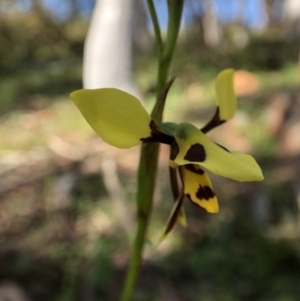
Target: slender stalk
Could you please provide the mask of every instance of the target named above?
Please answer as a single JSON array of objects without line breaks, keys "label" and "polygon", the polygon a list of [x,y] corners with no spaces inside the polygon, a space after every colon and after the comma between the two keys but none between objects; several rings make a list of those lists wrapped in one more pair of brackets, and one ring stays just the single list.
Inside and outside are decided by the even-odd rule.
[{"label": "slender stalk", "polygon": [[159,96],[166,82],[169,75],[170,68],[174,52],[179,30],[180,26],[182,10],[183,8],[184,0],[168,0],[168,22],[167,35],[164,49],[162,55],[159,59],[159,67],[157,81],[157,97]]},{"label": "slender stalk", "polygon": [[216,111],[212,118],[205,126],[200,129],[202,132],[206,134],[207,133],[211,130],[221,125],[227,121],[220,118],[220,110],[218,106],[216,110]]},{"label": "slender stalk", "polygon": [[160,58],[162,54],[163,50],[163,44],[161,36],[161,31],[159,25],[157,16],[156,12],[155,7],[152,0],[147,0],[148,9],[149,11],[153,26],[154,30],[155,37],[158,51],[158,57]]},{"label": "slender stalk", "polygon": [[[151,213],[157,167],[159,143],[149,143],[142,145],[138,176],[137,206],[138,208],[138,226],[133,246],[133,250],[129,267],[127,272],[124,289],[122,294],[121,301],[130,301],[132,297],[133,291],[137,278],[142,260],[143,249],[147,231],[148,224]],[[158,47],[159,62],[157,80],[157,100],[152,112],[151,116],[156,123],[161,123],[163,114],[164,104],[160,103],[165,100],[159,95],[162,93],[167,81],[178,34],[184,0],[168,0],[169,15],[167,36],[165,45],[162,43],[159,26],[154,6],[152,0],[147,0],[147,2],[153,24]]]},{"label": "slender stalk", "polygon": [[127,272],[124,290],[121,300],[124,301],[130,301],[137,278],[142,259],[142,255],[149,219],[151,211],[154,187],[156,175],[158,152],[158,144],[150,142],[142,146],[138,176],[138,189],[137,193],[138,219],[137,232],[134,241],[130,264]]}]

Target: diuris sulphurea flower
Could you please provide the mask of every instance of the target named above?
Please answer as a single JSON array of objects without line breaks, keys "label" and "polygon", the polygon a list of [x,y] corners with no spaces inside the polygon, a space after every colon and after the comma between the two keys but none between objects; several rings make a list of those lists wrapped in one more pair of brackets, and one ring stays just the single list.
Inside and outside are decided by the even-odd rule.
[{"label": "diuris sulphurea flower", "polygon": [[[200,129],[188,123],[168,123],[156,124],[137,98],[123,91],[112,88],[107,88],[91,90],[83,89],[71,93],[71,97],[86,120],[98,135],[107,143],[118,148],[130,148],[142,143],[157,142],[170,145],[170,157],[169,164],[171,184],[175,202],[174,206],[166,226],[159,240],[160,243],[172,229],[178,219],[184,226],[186,222],[182,204],[186,196],[192,203],[204,209],[210,213],[217,213],[219,209],[218,202],[210,180],[205,169],[215,174],[238,181],[263,181],[263,174],[258,164],[252,156],[236,151],[232,151],[210,140],[205,134],[212,129],[222,124],[232,118],[236,109],[236,98],[233,87],[234,69],[226,69],[219,73],[215,82],[217,105],[216,111],[210,122]],[[182,183],[181,187],[178,182],[179,178]]]}]

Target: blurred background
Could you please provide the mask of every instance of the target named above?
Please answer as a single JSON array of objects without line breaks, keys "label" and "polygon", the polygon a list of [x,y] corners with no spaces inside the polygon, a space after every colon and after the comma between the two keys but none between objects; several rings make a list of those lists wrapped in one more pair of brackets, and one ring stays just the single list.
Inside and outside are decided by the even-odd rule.
[{"label": "blurred background", "polygon": [[[138,95],[149,112],[154,103],[157,66],[155,42],[146,4],[142,1],[73,0],[0,0],[0,263],[0,300],[19,301],[118,300],[130,254],[130,245],[135,229],[135,195],[139,148],[119,150],[107,145],[93,133],[69,98],[69,92],[84,87],[112,86],[122,88]],[[300,2],[296,0],[185,0],[183,20],[171,74],[178,74],[167,100],[165,120],[174,122],[189,121],[199,127],[210,120],[215,108],[214,78],[222,68],[236,68],[235,87],[238,98],[238,110],[233,120],[213,131],[209,137],[226,147],[253,154],[263,169],[265,180],[260,183],[239,183],[211,175],[220,204],[220,214],[210,215],[185,201],[189,227],[184,229],[178,225],[161,246],[155,250],[152,244],[158,237],[173,205],[168,178],[168,147],[161,147],[155,200],[144,261],[134,298],[135,301],[300,301],[300,107],[299,71],[300,29]],[[167,21],[166,0],[155,0],[163,32]]]}]

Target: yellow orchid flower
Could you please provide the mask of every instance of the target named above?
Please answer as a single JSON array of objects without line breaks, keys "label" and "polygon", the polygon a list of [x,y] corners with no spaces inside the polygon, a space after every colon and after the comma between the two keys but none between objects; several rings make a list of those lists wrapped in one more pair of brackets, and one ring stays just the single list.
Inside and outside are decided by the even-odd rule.
[{"label": "yellow orchid flower", "polygon": [[[160,243],[172,229],[178,219],[182,225],[186,225],[185,216],[182,205],[185,196],[194,204],[204,209],[211,214],[219,211],[218,203],[210,180],[205,170],[238,181],[263,181],[263,175],[259,166],[253,157],[237,151],[230,151],[224,147],[211,141],[205,134],[210,130],[232,118],[236,109],[236,98],[233,87],[234,70],[226,69],[218,74],[215,84],[217,99],[217,108],[215,114],[209,123],[200,130],[188,123],[177,124],[173,123],[165,123],[158,125],[153,121],[138,99],[123,91],[112,88],[97,89],[93,90],[83,89],[71,93],[71,97],[86,120],[98,135],[109,144],[119,148],[129,148],[142,143],[157,142],[170,145],[170,158],[169,162],[171,183],[173,195],[176,201],[166,226],[159,240]],[[178,177],[182,182],[182,188],[179,188]]]}]

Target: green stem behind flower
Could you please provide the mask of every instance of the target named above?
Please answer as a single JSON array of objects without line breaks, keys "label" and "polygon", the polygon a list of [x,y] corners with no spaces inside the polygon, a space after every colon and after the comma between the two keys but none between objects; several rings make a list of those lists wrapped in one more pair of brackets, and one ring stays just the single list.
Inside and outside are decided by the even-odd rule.
[{"label": "green stem behind flower", "polygon": [[[124,288],[121,301],[130,301],[138,274],[142,259],[142,254],[146,236],[149,219],[152,207],[153,195],[155,184],[159,147],[159,143],[148,143],[142,146],[138,175],[138,188],[137,195],[138,217],[138,227],[134,242],[129,268],[127,272]],[[164,45],[161,39],[160,30],[154,5],[152,0],[147,0],[147,2],[153,24],[158,47],[159,64],[158,68],[157,85],[157,100],[152,112],[151,116],[156,123],[161,123],[164,106],[159,102],[165,100],[160,95],[165,87],[168,77],[179,30],[183,5],[184,0],[168,0],[168,9],[169,13],[167,37]]]},{"label": "green stem behind flower", "polygon": [[161,32],[160,29],[156,12],[155,7],[152,0],[147,0],[148,9],[150,14],[154,30],[155,37],[157,46],[158,58],[160,58],[162,54],[163,50],[163,44],[161,36]]},{"label": "green stem behind flower", "polygon": [[[138,206],[137,220],[138,224],[137,232],[135,238],[129,268],[127,272],[125,285],[121,301],[129,301],[131,298],[138,274],[142,258],[143,247],[145,241],[148,223],[151,211],[154,187],[156,175],[158,152],[158,144],[150,142],[142,146],[138,176],[137,206]],[[148,174],[144,173],[148,172]]]},{"label": "green stem behind flower", "polygon": [[[161,54],[159,51],[159,61],[157,81],[157,91],[156,95],[158,99],[164,87],[169,76],[170,68],[175,48],[181,21],[181,17],[183,6],[184,0],[168,0],[168,24],[166,41]],[[153,117],[155,121],[161,122],[163,120],[156,120],[156,117],[162,118],[163,109],[156,113],[156,108],[159,102],[157,101],[152,113],[152,117]]]}]

